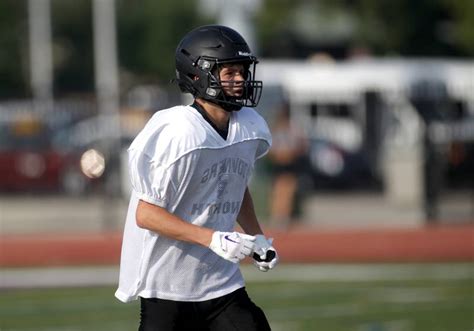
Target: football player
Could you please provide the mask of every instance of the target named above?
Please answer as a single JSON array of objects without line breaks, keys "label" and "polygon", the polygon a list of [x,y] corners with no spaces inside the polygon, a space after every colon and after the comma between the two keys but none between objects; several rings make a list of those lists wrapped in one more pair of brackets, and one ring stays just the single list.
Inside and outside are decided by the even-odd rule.
[{"label": "football player", "polygon": [[[233,29],[216,24],[197,28],[185,35],[176,49],[176,81],[182,92],[193,94],[193,105],[182,105],[159,111],[154,115],[129,147],[129,169],[133,191],[131,196],[123,238],[119,285],[115,296],[125,303],[139,298],[141,305],[140,330],[270,330],[269,324],[263,311],[251,301],[245,289],[245,285],[238,263],[247,256],[253,256],[255,265],[262,271],[272,269],[279,261],[278,255],[270,240],[265,237],[256,216],[248,185],[256,160],[266,154],[271,144],[271,136],[266,122],[253,108],[258,104],[262,90],[262,82],[255,79],[255,67],[258,61],[241,35]],[[235,231],[237,222],[245,233]]]}]

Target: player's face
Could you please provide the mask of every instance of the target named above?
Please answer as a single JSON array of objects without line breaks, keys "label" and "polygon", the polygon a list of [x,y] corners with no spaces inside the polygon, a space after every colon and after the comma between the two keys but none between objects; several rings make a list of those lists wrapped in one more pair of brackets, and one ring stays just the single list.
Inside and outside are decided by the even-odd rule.
[{"label": "player's face", "polygon": [[225,94],[232,97],[241,97],[243,93],[244,82],[245,80],[246,72],[245,68],[243,64],[230,64],[222,66],[219,72],[219,77]]}]

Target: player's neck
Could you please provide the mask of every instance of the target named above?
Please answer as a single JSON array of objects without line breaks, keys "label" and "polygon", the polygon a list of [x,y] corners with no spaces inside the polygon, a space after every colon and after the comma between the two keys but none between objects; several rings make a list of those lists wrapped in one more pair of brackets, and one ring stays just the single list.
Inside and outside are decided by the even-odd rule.
[{"label": "player's neck", "polygon": [[216,127],[223,130],[227,128],[231,113],[226,111],[221,107],[215,104],[199,98],[195,100],[204,110],[209,119],[213,122]]}]

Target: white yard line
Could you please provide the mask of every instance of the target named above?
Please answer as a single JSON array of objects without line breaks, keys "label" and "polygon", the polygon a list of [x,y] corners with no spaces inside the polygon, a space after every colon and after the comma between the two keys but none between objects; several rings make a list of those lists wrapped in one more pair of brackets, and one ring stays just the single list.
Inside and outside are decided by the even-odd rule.
[{"label": "white yard line", "polygon": [[0,288],[44,288],[57,287],[108,286],[117,284],[118,280],[118,267],[111,266],[101,267],[62,267],[40,268],[26,268],[4,269],[0,271]]},{"label": "white yard line", "polygon": [[[424,279],[431,280],[452,280],[474,278],[474,264],[464,263],[440,263],[438,264],[309,264],[286,264],[280,265],[274,270],[264,273],[259,271],[251,265],[243,265],[241,269],[247,282],[282,282],[286,281],[305,282],[321,281],[352,282]],[[93,266],[91,267],[62,267],[40,268],[13,268],[0,270],[0,289],[19,288],[79,287],[84,286],[115,286],[118,281],[118,266]]]},{"label": "white yard line", "polygon": [[277,266],[277,269],[271,271],[264,274],[254,269],[243,269],[244,274],[247,281],[255,282],[262,281],[266,282],[273,281],[297,281],[301,282],[308,281],[335,281],[339,282],[343,281],[354,282],[396,280],[427,279],[428,280],[453,280],[474,277],[474,264],[464,263],[431,263],[429,264],[332,264],[290,265]]}]

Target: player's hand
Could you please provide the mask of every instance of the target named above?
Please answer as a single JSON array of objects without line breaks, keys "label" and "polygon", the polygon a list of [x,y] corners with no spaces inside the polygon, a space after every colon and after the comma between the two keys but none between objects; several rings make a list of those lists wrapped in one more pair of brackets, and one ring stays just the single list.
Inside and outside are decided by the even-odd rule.
[{"label": "player's hand", "polygon": [[274,268],[279,261],[279,257],[274,247],[272,246],[273,238],[267,240],[264,235],[256,235],[255,245],[254,254],[253,252],[254,265],[261,271],[265,272],[269,270]]},{"label": "player's hand", "polygon": [[238,262],[251,254],[254,250],[255,242],[256,238],[253,236],[237,232],[225,232],[215,231],[212,236],[212,239],[209,248],[213,251],[218,255],[225,259],[234,263],[238,263]]}]

